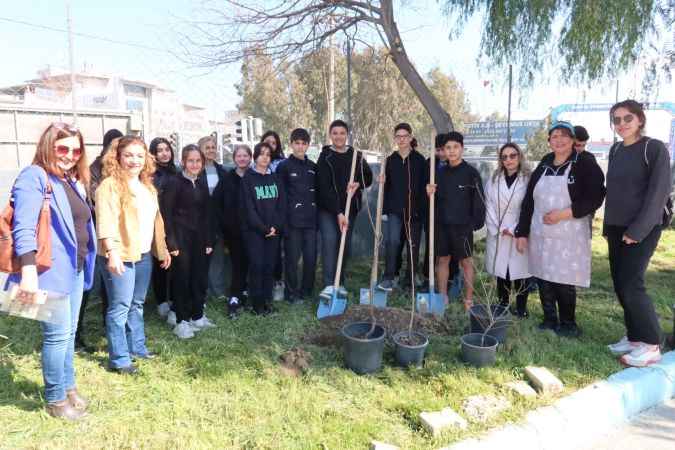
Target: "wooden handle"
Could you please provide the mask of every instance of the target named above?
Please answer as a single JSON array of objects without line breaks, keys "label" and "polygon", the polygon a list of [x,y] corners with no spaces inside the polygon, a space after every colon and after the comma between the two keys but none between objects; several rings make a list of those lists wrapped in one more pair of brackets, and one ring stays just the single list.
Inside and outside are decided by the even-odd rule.
[{"label": "wooden handle", "polygon": [[[347,229],[341,232],[341,237],[337,262],[337,264],[334,282],[334,294],[336,294],[339,286],[342,268],[342,262],[343,260]],[[350,192],[349,185],[354,182],[357,157],[357,150],[353,148],[353,154],[350,172],[350,176],[347,188],[347,197],[345,209],[345,215],[348,221],[351,207],[351,201],[353,196]]]},{"label": "wooden handle", "polygon": [[[378,271],[380,239],[381,238],[382,216],[384,193],[384,182],[378,181],[379,186],[378,191],[377,205],[375,227],[373,261],[371,271],[370,287],[371,293],[371,301],[372,299],[372,292],[377,281]],[[384,149],[382,152],[382,158],[383,158],[380,169],[380,175],[378,179],[385,174],[386,160],[386,153]]]},{"label": "wooden handle", "polygon": [[[434,257],[434,249],[435,245],[434,238],[435,225],[434,221],[435,215],[435,192],[430,196],[429,203],[429,230],[428,228],[429,238],[429,291],[432,295],[435,286],[434,273],[435,260]],[[430,157],[430,184],[435,184],[435,149],[432,149]]]}]

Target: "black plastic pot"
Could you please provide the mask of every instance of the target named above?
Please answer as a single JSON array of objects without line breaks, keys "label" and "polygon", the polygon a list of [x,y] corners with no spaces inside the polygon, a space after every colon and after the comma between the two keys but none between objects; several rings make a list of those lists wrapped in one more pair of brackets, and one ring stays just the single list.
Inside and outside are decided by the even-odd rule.
[{"label": "black plastic pot", "polygon": [[507,335],[507,331],[512,319],[509,311],[507,307],[496,304],[489,307],[492,312],[491,317],[487,305],[481,304],[476,304],[469,309],[470,321],[470,333],[477,333],[481,334],[485,333],[496,338],[499,343],[505,343]]},{"label": "black plastic pot", "polygon": [[463,361],[468,363],[476,367],[490,366],[494,364],[496,359],[496,351],[498,344],[498,340],[494,337],[486,334],[474,333],[461,336],[461,349]]},{"label": "black plastic pot", "polygon": [[401,338],[409,336],[408,331],[402,331],[394,335],[393,339],[395,344],[395,358],[397,363],[402,366],[406,367],[410,366],[421,367],[423,363],[425,352],[429,342],[427,336],[418,332],[412,332],[411,334],[422,339],[422,344],[416,345],[410,345],[400,342]]},{"label": "black plastic pot", "polygon": [[365,339],[365,335],[371,330],[372,324],[369,322],[358,322],[356,323],[347,324],[342,328],[341,333],[344,338],[344,353],[345,363],[348,368],[359,374],[365,374],[375,372],[381,369],[382,359],[385,341],[385,331],[383,327],[379,325],[375,325],[373,332]]}]

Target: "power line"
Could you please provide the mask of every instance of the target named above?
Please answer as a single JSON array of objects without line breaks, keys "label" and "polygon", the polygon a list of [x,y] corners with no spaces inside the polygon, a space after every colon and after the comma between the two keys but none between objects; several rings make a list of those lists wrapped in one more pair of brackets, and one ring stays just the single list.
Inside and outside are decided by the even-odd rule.
[{"label": "power line", "polygon": [[[108,38],[85,33],[73,32],[73,35],[115,44],[122,45],[154,51],[165,53],[172,54],[169,50],[148,46],[141,44],[116,40]],[[68,33],[67,29],[58,28],[35,23],[15,19],[4,17],[0,17],[0,21],[46,30],[63,33]]]}]

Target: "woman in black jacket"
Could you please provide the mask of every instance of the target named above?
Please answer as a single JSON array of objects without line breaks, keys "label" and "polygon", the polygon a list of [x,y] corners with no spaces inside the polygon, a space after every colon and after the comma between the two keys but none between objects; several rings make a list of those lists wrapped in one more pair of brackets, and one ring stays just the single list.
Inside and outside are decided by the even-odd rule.
[{"label": "woman in black jacket", "polygon": [[[164,206],[164,193],[169,179],[178,173],[177,169],[174,163],[174,152],[170,142],[166,138],[158,137],[151,141],[149,148],[149,152],[154,156],[155,160],[156,170],[153,177],[153,183],[158,193],[160,212],[164,218],[166,214]],[[169,289],[169,270],[162,269],[160,266],[162,262],[153,257],[152,278],[152,285],[155,299],[157,303],[157,310],[160,317],[167,317],[170,311]]]},{"label": "woman in black jacket", "polygon": [[642,105],[632,99],[615,104],[610,110],[610,119],[617,134],[623,139],[610,150],[607,177],[607,194],[603,232],[608,241],[610,269],[615,291],[624,312],[626,335],[618,342],[609,346],[611,353],[622,355],[621,360],[625,365],[643,367],[658,362],[661,358],[659,346],[661,342],[661,331],[658,318],[652,301],[646,292],[644,284],[644,274],[660,238],[664,212],[671,189],[670,158],[663,142],[643,136],[646,118]]},{"label": "woman in black jacket", "polygon": [[591,262],[591,229],[590,222],[593,212],[601,206],[605,194],[603,173],[596,161],[585,152],[577,154],[574,149],[574,129],[571,123],[560,121],[552,124],[549,130],[549,142],[552,152],[544,156],[530,178],[522,206],[518,225],[515,231],[517,250],[522,253],[527,248],[529,252],[529,268],[532,275],[538,278],[540,297],[545,318],[539,329],[551,329],[561,336],[576,337],[580,332],[575,318],[576,298],[576,286],[586,287],[590,286]]},{"label": "woman in black jacket", "polygon": [[212,252],[214,239],[213,227],[208,186],[199,178],[205,163],[205,156],[196,145],[188,145],[182,151],[183,172],[169,178],[164,195],[165,203],[165,228],[168,249],[173,257],[171,268],[171,287],[173,300],[172,309],[176,316],[176,325],[173,331],[181,340],[193,337],[195,332],[215,325],[203,314],[207,287],[206,278],[201,275],[208,270],[208,255]]},{"label": "woman in black jacket", "polygon": [[249,258],[249,294],[256,314],[267,314],[271,312],[275,263],[280,243],[280,237],[285,224],[286,205],[284,188],[277,174],[268,171],[271,160],[272,147],[263,141],[255,146],[253,155],[255,163],[255,167],[248,170],[242,179],[241,192],[241,223],[244,239],[244,244]]}]

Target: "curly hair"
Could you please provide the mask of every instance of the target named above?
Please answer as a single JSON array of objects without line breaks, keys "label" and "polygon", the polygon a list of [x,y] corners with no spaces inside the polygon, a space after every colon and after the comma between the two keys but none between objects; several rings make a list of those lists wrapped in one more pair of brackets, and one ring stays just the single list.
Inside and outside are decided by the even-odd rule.
[{"label": "curly hair", "polygon": [[135,136],[126,136],[114,139],[110,145],[109,149],[103,159],[103,178],[112,177],[115,181],[115,186],[120,195],[121,200],[123,205],[128,203],[131,199],[131,193],[128,183],[128,178],[125,174],[120,162],[122,151],[127,147],[131,145],[138,145],[142,146],[145,152],[145,159],[143,168],[138,176],[140,181],[151,193],[156,194],[156,190],[152,182],[153,175],[155,171],[155,163],[148,150],[142,138]]}]

